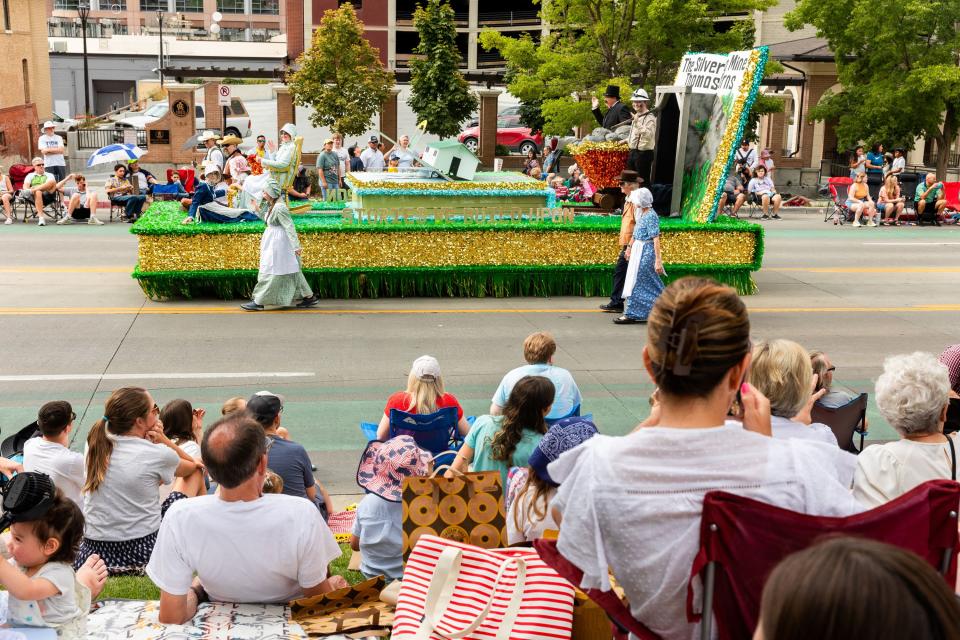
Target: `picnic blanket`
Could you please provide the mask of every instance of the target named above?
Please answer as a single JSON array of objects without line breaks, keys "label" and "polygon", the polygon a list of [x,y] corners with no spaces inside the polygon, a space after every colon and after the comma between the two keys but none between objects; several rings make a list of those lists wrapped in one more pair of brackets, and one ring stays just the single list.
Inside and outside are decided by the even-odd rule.
[{"label": "picnic blanket", "polygon": [[203,603],[192,621],[184,625],[163,625],[158,623],[159,602],[155,601],[115,600],[96,601],[87,622],[87,639],[92,640],[185,640],[193,638],[208,640],[254,640],[307,639],[306,635],[298,624],[292,621],[289,606],[277,604],[249,604]]}]

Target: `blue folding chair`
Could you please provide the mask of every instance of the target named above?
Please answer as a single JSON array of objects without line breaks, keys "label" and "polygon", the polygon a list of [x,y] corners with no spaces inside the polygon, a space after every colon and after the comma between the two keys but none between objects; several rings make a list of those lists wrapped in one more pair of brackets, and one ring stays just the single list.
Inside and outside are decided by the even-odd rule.
[{"label": "blue folding chair", "polygon": [[570,412],[566,415],[558,418],[552,419],[546,419],[545,421],[548,427],[555,424],[561,420],[572,417],[576,417],[580,416],[581,406],[578,404],[572,408]]},{"label": "blue folding chair", "polygon": [[[430,414],[421,415],[409,413],[391,408],[389,416],[391,438],[401,435],[408,435],[414,438],[419,447],[430,452],[436,456],[448,451],[458,451],[463,443],[463,438],[460,434],[457,425],[459,420],[457,407],[447,407]],[[453,455],[446,455],[439,458],[435,461],[436,466],[453,463]]]}]

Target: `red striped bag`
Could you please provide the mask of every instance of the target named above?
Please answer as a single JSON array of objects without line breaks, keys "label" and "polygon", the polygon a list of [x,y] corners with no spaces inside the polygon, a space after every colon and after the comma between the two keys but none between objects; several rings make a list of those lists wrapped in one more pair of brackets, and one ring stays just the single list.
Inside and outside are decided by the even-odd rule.
[{"label": "red striped bag", "polygon": [[533,548],[485,549],[425,534],[419,538],[406,564],[397,603],[392,640],[569,640],[572,635],[574,587],[542,561]]}]

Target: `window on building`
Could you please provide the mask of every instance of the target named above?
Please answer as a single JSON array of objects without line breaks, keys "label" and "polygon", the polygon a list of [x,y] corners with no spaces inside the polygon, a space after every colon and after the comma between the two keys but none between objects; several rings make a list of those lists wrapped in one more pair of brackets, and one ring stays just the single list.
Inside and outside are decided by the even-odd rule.
[{"label": "window on building", "polygon": [[253,14],[258,14],[279,15],[279,0],[252,0],[251,5],[251,10]]},{"label": "window on building", "polygon": [[10,14],[9,7],[9,0],[1,0],[3,7],[4,29],[9,31],[11,28]]},{"label": "window on building", "polygon": [[[7,145],[7,143],[5,131],[0,130],[0,148],[8,146]],[[6,0],[4,0],[4,5],[6,5]]]},{"label": "window on building", "polygon": [[22,66],[23,87],[24,99],[24,104],[27,104],[31,102],[29,83],[29,70],[27,58],[23,58],[21,66]]},{"label": "window on building", "polygon": [[110,11],[117,12],[126,10],[127,0],[99,0],[99,7],[94,6],[93,2],[90,2],[91,9],[96,10],[98,7],[100,11]]},{"label": "window on building", "polygon": [[[79,0],[54,0],[54,10],[77,10],[79,5]],[[7,4],[6,0],[3,4]]]},{"label": "window on building", "polygon": [[175,11],[180,12],[189,12],[198,13],[203,12],[203,0],[176,0],[175,5]]},{"label": "window on building", "polygon": [[156,11],[169,12],[169,3],[165,0],[140,0],[140,10],[145,12],[150,11]]},{"label": "window on building", "polygon": [[218,0],[217,4],[218,10],[224,13],[236,13],[241,14],[245,13],[245,4],[244,0]]}]

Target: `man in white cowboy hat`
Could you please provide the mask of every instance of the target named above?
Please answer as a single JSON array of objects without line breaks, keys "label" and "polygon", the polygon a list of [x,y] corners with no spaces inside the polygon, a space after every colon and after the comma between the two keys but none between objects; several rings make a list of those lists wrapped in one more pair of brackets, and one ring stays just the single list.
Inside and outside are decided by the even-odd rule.
[{"label": "man in white cowboy hat", "polygon": [[52,174],[57,182],[64,180],[66,176],[66,163],[64,153],[63,139],[54,133],[55,125],[52,121],[46,121],[43,126],[43,133],[38,140],[38,148],[43,160],[46,172]]},{"label": "man in white cowboy hat", "polygon": [[638,88],[631,96],[634,112],[630,133],[628,139],[629,153],[627,167],[638,173],[643,187],[649,188],[651,181],[651,170],[654,157],[654,150],[657,121],[656,117],[649,108],[649,96],[643,88]]},{"label": "man in white cowboy hat", "polygon": [[204,167],[211,162],[217,165],[222,173],[225,161],[224,154],[217,145],[217,136],[213,131],[205,130],[197,140],[203,143],[207,150],[201,166]]}]

